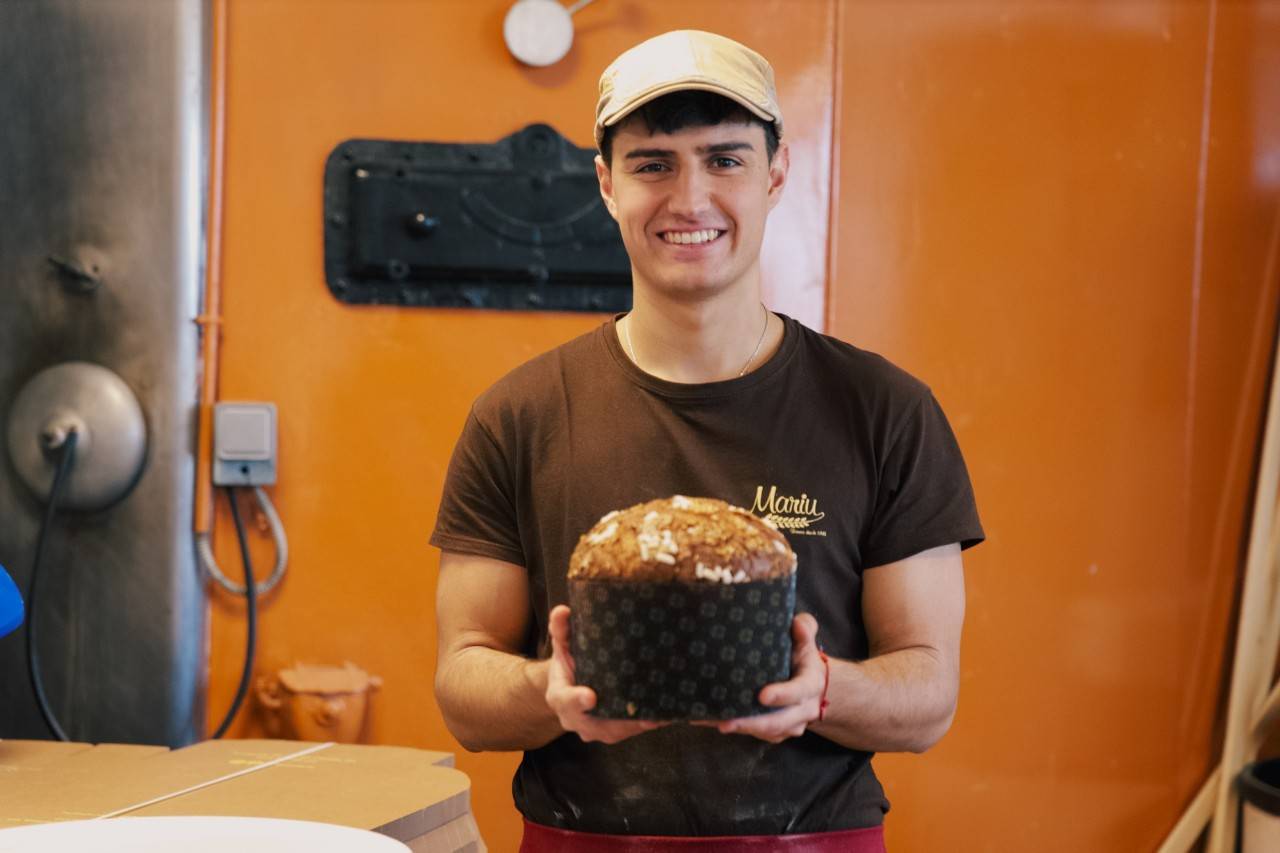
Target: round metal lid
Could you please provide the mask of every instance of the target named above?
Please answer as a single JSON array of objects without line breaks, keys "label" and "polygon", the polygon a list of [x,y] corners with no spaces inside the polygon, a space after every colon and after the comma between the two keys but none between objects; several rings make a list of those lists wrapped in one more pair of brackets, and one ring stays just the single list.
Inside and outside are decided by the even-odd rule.
[{"label": "round metal lid", "polygon": [[73,428],[78,434],[75,458],[60,505],[72,510],[98,510],[118,501],[136,482],[146,457],[147,430],[142,408],[132,390],[118,375],[105,367],[87,362],[65,362],[37,373],[19,392],[8,414],[8,451],[21,480],[42,500],[48,500],[55,470],[54,455],[49,448]]}]

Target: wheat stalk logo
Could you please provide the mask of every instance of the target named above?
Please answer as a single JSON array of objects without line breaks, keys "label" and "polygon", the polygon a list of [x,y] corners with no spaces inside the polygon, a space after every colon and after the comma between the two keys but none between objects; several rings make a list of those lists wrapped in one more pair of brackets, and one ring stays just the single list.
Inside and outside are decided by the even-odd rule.
[{"label": "wheat stalk logo", "polygon": [[798,516],[785,516],[771,513],[763,517],[780,529],[807,529],[815,519]]}]

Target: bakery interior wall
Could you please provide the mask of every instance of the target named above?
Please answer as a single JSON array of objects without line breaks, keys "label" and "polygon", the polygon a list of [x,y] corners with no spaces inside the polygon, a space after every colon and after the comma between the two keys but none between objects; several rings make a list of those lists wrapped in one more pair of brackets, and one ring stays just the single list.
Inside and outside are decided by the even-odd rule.
[{"label": "bakery interior wall", "polygon": [[[291,535],[291,573],[261,609],[259,673],[299,661],[356,663],[383,678],[367,732],[369,741],[454,749],[474,784],[473,805],[491,850],[514,850],[520,829],[508,786],[516,755],[465,753],[451,741],[433,699],[435,554],[426,544],[450,450],[473,397],[509,368],[603,321],[594,315],[343,306],[326,290],[322,263],[321,180],[328,151],[348,137],[490,142],[537,120],[588,146],[596,76],[613,55],[644,37],[681,26],[717,30],[759,48],[776,64],[794,166],[785,201],[773,215],[764,255],[770,306],[892,359],[929,382],[949,413],[968,460],[990,541],[966,556],[969,601],[960,710],[952,733],[929,754],[878,759],[892,802],[888,837],[894,850],[1134,850],[1154,848],[1210,769],[1229,650],[1230,621],[1276,317],[1276,194],[1280,179],[1280,120],[1264,106],[1280,93],[1280,3],[836,2],[832,0],[598,0],[577,14],[574,50],[550,69],[521,68],[500,38],[506,0],[228,0],[225,225],[219,243],[222,289],[220,398],[271,400],[279,406],[280,480],[273,493]],[[236,688],[244,639],[244,608],[217,594],[211,607],[208,720],[219,720]],[[220,504],[214,546],[224,565],[235,565],[234,536]],[[262,718],[246,710],[229,735],[261,735]],[[270,544],[255,536],[255,563],[269,565]]]}]

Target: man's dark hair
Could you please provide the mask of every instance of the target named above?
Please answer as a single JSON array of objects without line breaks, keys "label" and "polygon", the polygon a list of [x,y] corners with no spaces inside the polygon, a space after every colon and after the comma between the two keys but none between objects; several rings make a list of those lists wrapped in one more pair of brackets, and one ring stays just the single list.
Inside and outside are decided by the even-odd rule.
[{"label": "man's dark hair", "polygon": [[[629,121],[634,117],[643,122],[650,134],[657,133],[670,134],[686,128],[715,126],[724,123],[744,123],[761,125],[764,131],[768,161],[771,162],[779,145],[779,137],[774,123],[764,121],[734,101],[722,95],[700,90],[681,90],[655,99],[636,109],[623,122]],[[613,135],[619,125],[605,127],[600,145],[601,155],[607,167],[611,165],[611,150]]]}]

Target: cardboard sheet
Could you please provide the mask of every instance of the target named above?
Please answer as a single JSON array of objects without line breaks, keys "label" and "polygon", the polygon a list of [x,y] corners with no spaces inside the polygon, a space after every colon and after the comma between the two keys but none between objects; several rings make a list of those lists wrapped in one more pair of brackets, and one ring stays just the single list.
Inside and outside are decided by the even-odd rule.
[{"label": "cardboard sheet", "polygon": [[0,800],[0,829],[43,822],[83,819],[118,813],[134,816],[189,815],[227,815],[308,820],[374,830],[409,844],[416,851],[484,851],[469,810],[470,781],[453,767],[451,753],[392,746],[332,744],[301,756],[297,753],[320,746],[303,742],[275,740],[206,741],[174,752],[163,747],[107,744],[96,746],[53,742],[0,740],[0,782],[6,793]]}]

